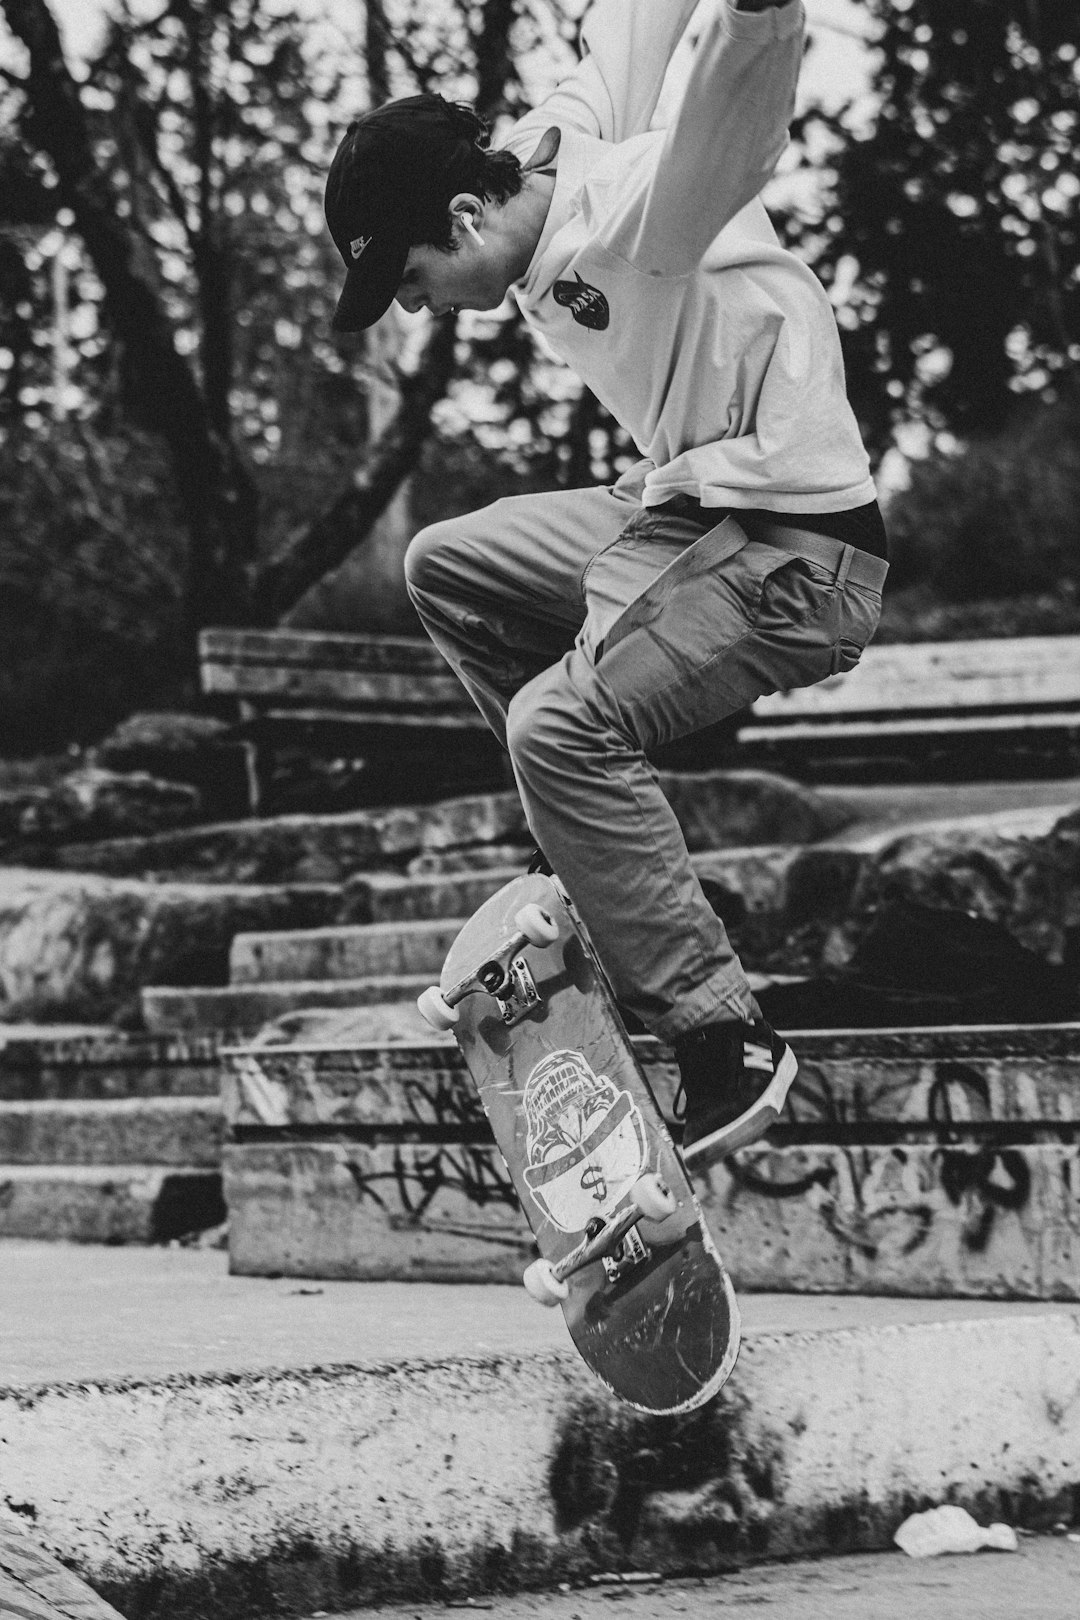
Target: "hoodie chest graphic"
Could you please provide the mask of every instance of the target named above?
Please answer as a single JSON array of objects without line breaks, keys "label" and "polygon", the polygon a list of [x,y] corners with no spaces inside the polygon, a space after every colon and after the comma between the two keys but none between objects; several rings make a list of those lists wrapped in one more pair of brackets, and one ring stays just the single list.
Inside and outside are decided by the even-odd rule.
[{"label": "hoodie chest graphic", "polygon": [[559,305],[569,308],[575,322],[591,330],[603,330],[608,327],[610,319],[609,306],[603,293],[583,280],[579,273],[575,272],[575,281],[555,281],[552,294]]}]

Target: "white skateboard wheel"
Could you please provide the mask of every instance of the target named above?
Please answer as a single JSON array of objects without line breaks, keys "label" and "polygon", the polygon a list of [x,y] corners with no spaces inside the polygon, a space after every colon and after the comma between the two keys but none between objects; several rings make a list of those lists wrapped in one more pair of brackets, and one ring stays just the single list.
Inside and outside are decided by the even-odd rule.
[{"label": "white skateboard wheel", "polygon": [[529,902],[517,912],[514,919],[517,930],[523,934],[531,945],[538,947],[546,946],[555,942],[559,936],[558,926],[548,913],[537,903]]},{"label": "white skateboard wheel", "polygon": [[568,1285],[556,1277],[551,1262],[540,1257],[526,1268],[522,1279],[525,1289],[534,1300],[547,1307],[554,1307],[567,1299],[569,1294]]},{"label": "white skateboard wheel", "polygon": [[643,1217],[654,1222],[662,1222],[675,1212],[678,1206],[676,1199],[668,1187],[657,1174],[648,1173],[637,1180],[632,1190],[632,1197]]},{"label": "white skateboard wheel", "polygon": [[435,1030],[445,1032],[453,1028],[460,1019],[458,1008],[448,1005],[437,986],[428,986],[417,999],[417,1007],[425,1021]]}]

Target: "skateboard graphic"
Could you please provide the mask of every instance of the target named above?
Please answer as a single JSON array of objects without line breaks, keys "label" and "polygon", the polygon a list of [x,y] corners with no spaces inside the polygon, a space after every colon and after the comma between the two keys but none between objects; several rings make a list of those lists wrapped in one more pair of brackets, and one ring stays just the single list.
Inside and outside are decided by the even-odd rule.
[{"label": "skateboard graphic", "polygon": [[561,1306],[570,1333],[585,1362],[614,1394],[643,1412],[677,1414],[700,1406],[718,1391],[732,1370],[739,1347],[739,1314],[734,1291],[596,959],[562,886],[539,873],[512,880],[478,909],[451,945],[439,983],[419,997],[419,1008],[432,1026],[455,1034],[540,1252],[522,1280],[540,1303]]}]

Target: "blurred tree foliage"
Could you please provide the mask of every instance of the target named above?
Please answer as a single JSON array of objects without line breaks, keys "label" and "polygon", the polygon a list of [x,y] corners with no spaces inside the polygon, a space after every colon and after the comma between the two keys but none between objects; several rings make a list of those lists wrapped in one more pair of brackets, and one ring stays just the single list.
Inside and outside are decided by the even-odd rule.
[{"label": "blurred tree foliage", "polygon": [[1073,609],[1080,599],[1080,397],[1072,390],[1062,402],[1048,407],[1033,401],[1018,408],[1008,428],[999,434],[977,436],[955,450],[939,449],[912,465],[909,486],[895,495],[889,510],[891,554],[890,589],[897,591],[921,584],[945,602],[1058,594]]},{"label": "blurred tree foliage", "polygon": [[901,423],[921,420],[936,432],[965,435],[998,431],[1024,394],[1052,402],[1073,385],[1080,354],[1080,10],[1074,0],[864,0],[874,22],[875,64],[870,95],[860,107],[807,114],[794,129],[807,164],[825,164],[833,174],[822,205],[788,215],[786,235],[831,290],[844,341],[851,396],[867,443],[880,455]]}]

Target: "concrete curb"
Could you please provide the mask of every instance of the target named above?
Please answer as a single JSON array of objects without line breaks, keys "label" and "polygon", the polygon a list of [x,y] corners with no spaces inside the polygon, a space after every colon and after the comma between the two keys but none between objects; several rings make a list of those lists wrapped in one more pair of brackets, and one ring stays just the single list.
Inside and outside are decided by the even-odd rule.
[{"label": "concrete curb", "polygon": [[678,1423],[644,1418],[611,1401],[568,1350],[289,1370],[57,1384],[0,1391],[0,1434],[8,1499],[34,1519],[36,1535],[118,1607],[140,1619],[256,1615],[546,1583],[600,1569],[715,1570],[741,1561],[884,1546],[907,1512],[947,1499],[1020,1525],[1072,1517],[1080,1498],[1080,1311],[1027,1312],[812,1331],[750,1332],[731,1383],[711,1406]]}]

